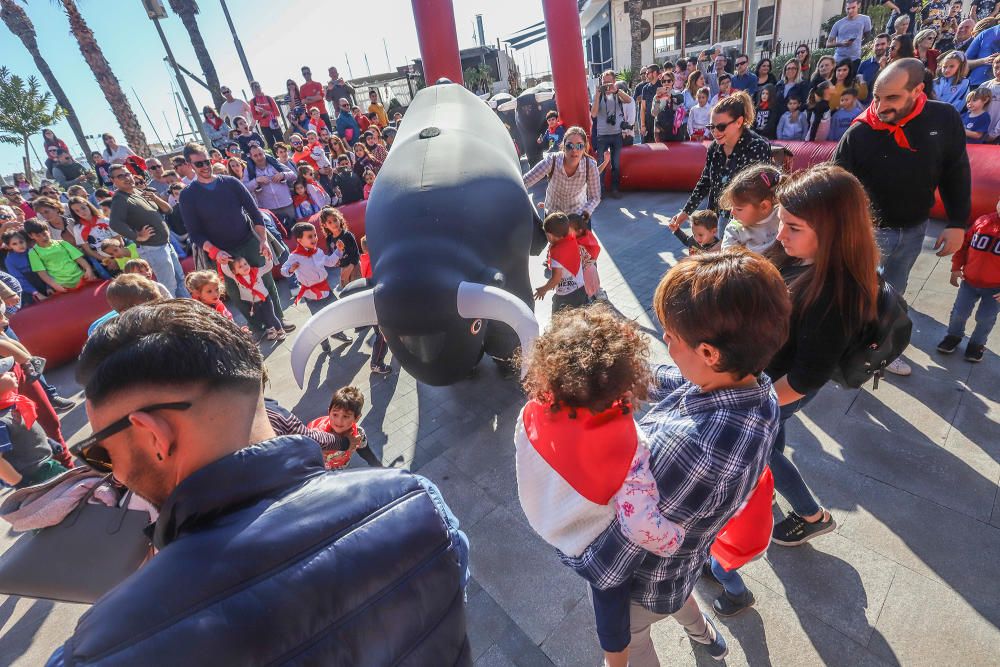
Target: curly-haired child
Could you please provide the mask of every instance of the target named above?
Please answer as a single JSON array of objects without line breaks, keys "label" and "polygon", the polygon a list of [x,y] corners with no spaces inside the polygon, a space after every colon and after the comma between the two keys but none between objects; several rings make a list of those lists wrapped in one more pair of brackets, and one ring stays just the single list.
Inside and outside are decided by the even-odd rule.
[{"label": "curly-haired child", "polygon": [[228,320],[233,320],[233,316],[221,299],[224,293],[224,287],[217,272],[208,270],[190,272],[185,278],[185,286],[191,294],[191,298],[213,309]]},{"label": "curly-haired child", "polygon": [[[632,398],[644,399],[649,380],[648,344],[634,322],[620,318],[605,303],[556,312],[547,331],[538,338],[527,355],[524,386],[530,399],[521,412],[515,432],[516,470],[519,500],[531,526],[544,539],[568,557],[578,556],[616,520],[632,543],[661,556],[671,555],[684,540],[684,531],[659,513],[657,483],[651,472],[648,446],[632,415]],[[631,581],[607,591],[592,588],[598,635],[610,666],[627,664],[628,628]]]}]

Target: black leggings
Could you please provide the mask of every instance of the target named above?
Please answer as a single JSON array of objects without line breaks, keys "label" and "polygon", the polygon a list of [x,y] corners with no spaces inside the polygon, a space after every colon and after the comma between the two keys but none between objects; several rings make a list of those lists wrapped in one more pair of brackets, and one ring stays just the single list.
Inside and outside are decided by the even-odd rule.
[{"label": "black leggings", "polygon": [[251,324],[262,329],[282,329],[281,321],[277,316],[274,309],[272,301],[270,298],[250,305],[248,319]]}]

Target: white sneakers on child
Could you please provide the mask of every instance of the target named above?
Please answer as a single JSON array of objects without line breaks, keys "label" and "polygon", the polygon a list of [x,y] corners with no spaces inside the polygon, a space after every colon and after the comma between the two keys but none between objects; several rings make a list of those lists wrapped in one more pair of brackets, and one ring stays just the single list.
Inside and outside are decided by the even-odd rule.
[{"label": "white sneakers on child", "polygon": [[266,332],[265,336],[267,340],[274,341],[282,341],[286,339],[286,333],[281,329],[273,328],[269,328]]}]

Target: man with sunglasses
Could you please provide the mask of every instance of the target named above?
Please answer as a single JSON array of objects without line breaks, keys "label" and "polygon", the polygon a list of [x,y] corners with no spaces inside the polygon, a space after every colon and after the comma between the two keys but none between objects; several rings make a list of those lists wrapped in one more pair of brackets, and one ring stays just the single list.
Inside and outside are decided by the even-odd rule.
[{"label": "man with sunglasses", "polygon": [[625,121],[625,106],[633,101],[623,88],[617,88],[615,81],[615,73],[610,69],[602,74],[601,82],[594,94],[591,109],[591,117],[596,120],[594,142],[594,146],[598,155],[603,155],[605,151],[610,151],[611,158],[611,190],[609,196],[613,198],[620,198],[619,186],[620,180],[620,154],[623,146],[622,125]]},{"label": "man with sunglasses", "polygon": [[332,126],[330,117],[329,117],[324,99],[325,91],[323,84],[312,79],[311,69],[307,66],[301,67],[301,73],[305,81],[299,88],[302,101],[306,106],[307,110],[317,109],[322,120],[328,128]]},{"label": "man with sunglasses", "polygon": [[90,467],[108,473],[159,509],[150,533],[157,552],[148,563],[94,605],[49,665],[109,663],[139,665],[255,665],[297,663],[322,665],[471,664],[465,620],[463,588],[467,579],[468,542],[434,484],[407,471],[386,469],[346,474],[324,470],[319,444],[304,435],[276,436],[268,419],[263,394],[265,375],[262,354],[237,325],[192,300],[135,306],[94,333],[81,354],[78,370],[94,435],[70,449]]},{"label": "man with sunglasses", "polygon": [[229,127],[235,127],[234,122],[236,117],[242,117],[246,119],[253,125],[253,113],[251,107],[246,101],[234,97],[229,87],[223,86],[220,91],[226,101],[219,107],[219,114]]},{"label": "man with sunglasses", "polygon": [[184,285],[184,275],[176,253],[170,242],[170,231],[162,215],[172,213],[172,206],[153,191],[137,188],[135,179],[131,172],[122,165],[112,165],[110,172],[116,191],[112,199],[110,222],[111,229],[137,245],[139,256],[149,263],[158,281],[177,297],[190,297]]},{"label": "man with sunglasses", "polygon": [[353,116],[350,102],[345,98],[341,98],[337,104],[335,127],[337,134],[351,146],[361,137],[361,128],[357,121]]},{"label": "man with sunglasses", "polygon": [[0,191],[9,204],[20,208],[25,219],[36,217],[36,213],[29,203],[23,197],[19,189],[13,185],[3,185]]},{"label": "man with sunglasses", "polygon": [[148,186],[156,190],[160,198],[166,199],[168,195],[168,191],[170,183],[164,176],[164,171],[163,166],[159,159],[155,158],[151,158],[146,161],[146,168],[150,175]]}]

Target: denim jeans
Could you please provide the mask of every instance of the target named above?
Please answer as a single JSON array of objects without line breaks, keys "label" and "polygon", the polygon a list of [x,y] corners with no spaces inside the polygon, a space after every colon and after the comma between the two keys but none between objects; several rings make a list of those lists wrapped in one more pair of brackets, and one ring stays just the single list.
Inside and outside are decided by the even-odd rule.
[{"label": "denim jeans", "polygon": [[921,251],[928,224],[926,222],[910,228],[898,228],[876,227],[875,232],[876,241],[881,252],[881,261],[880,270],[884,280],[892,285],[900,295],[904,294],[907,287],[909,274]]},{"label": "denim jeans", "polygon": [[610,135],[596,135],[595,148],[597,155],[597,160],[599,164],[603,161],[603,157],[604,151],[610,149],[611,190],[618,190],[620,183],[620,157],[623,144],[622,133],[618,132]]},{"label": "denim jeans", "polygon": [[975,317],[976,325],[969,341],[970,345],[984,346],[1000,312],[1000,303],[993,298],[1000,293],[1000,288],[977,288],[970,285],[967,281],[963,281],[959,289],[951,314],[947,334],[963,338],[966,324],[978,300],[979,306]]},{"label": "denim jeans", "polygon": [[157,281],[164,285],[172,294],[179,298],[189,298],[190,294],[184,284],[184,274],[176,253],[171,244],[167,243],[161,246],[143,245],[139,246],[138,255],[149,263],[156,277]]},{"label": "denim jeans", "polygon": [[725,592],[735,597],[742,596],[746,590],[745,584],[738,572],[738,568],[731,571],[726,571],[713,555],[710,559],[711,569],[714,577],[723,585]]},{"label": "denim jeans", "polygon": [[769,463],[774,479],[776,491],[782,495],[791,505],[794,511],[801,516],[809,516],[818,512],[820,507],[806,485],[795,465],[785,456],[784,451],[786,443],[785,425],[788,419],[810,402],[815,396],[817,392],[812,392],[799,399],[780,408],[780,426],[776,436]]}]

